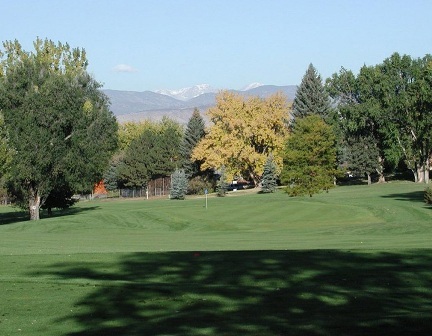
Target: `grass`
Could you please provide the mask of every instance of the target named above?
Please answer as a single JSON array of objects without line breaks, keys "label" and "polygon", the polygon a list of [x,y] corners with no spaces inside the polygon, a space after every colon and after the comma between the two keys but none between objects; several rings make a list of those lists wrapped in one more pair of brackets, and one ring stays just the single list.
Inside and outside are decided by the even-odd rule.
[{"label": "grass", "polygon": [[20,213],[9,207],[0,207],[0,311],[0,335],[298,335],[340,335],[429,334],[432,330],[432,248],[432,209],[423,203],[423,186],[410,183],[389,183],[384,185],[339,187],[332,191],[309,198],[290,198],[282,193],[267,195],[234,193],[225,198],[209,197],[207,210],[203,197],[181,201],[157,200],[124,200],[83,202],[74,208],[38,222],[30,222]]}]

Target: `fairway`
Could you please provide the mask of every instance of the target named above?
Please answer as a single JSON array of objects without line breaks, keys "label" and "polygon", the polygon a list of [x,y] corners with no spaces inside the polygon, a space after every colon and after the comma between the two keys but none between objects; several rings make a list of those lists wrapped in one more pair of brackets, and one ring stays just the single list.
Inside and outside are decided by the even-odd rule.
[{"label": "fairway", "polygon": [[429,334],[432,330],[432,220],[432,208],[423,203],[423,185],[406,182],[393,182],[381,185],[340,187],[313,197],[291,198],[279,190],[277,194],[231,193],[225,198],[209,197],[207,209],[203,197],[192,197],[184,201],[159,200],[102,200],[82,202],[73,208],[37,222],[26,221],[22,213],[11,207],[0,207],[0,301],[0,335],[299,335],[332,335]]}]

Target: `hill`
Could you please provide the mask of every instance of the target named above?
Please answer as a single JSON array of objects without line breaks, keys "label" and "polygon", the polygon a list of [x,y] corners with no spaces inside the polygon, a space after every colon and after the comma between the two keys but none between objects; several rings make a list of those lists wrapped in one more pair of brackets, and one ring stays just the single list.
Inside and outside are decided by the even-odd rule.
[{"label": "hill", "polygon": [[[138,92],[134,91],[108,90],[103,90],[110,100],[111,104],[111,109],[116,116],[119,122],[134,121],[139,121],[144,119],[159,120],[166,116],[182,123],[186,123],[190,117],[194,109],[197,108],[203,113],[210,107],[215,105],[216,90],[210,93],[208,87],[203,86],[196,86],[192,91],[191,98],[185,99],[186,96],[185,89],[183,89],[181,99],[175,98],[176,95],[180,90],[170,92],[166,90],[157,92],[149,91]],[[294,85],[283,86],[267,85],[261,85],[244,91],[234,90],[229,90],[245,96],[258,96],[264,98],[281,91],[287,96],[288,100],[293,101],[297,87]],[[201,93],[195,88],[203,87],[206,89]]]}]

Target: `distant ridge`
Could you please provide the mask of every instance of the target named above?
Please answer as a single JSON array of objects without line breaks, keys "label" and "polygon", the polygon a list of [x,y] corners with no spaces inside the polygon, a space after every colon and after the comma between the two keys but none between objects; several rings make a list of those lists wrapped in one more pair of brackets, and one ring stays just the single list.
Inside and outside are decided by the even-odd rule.
[{"label": "distant ridge", "polygon": [[[139,92],[131,91],[109,90],[110,89],[102,90],[108,97],[111,103],[111,109],[116,116],[119,122],[134,121],[139,121],[144,119],[159,120],[166,116],[182,123],[187,123],[194,109],[198,108],[202,114],[210,107],[215,105],[215,98],[219,90],[211,89],[204,86],[195,86],[195,88],[200,88],[204,91],[209,90],[211,91],[198,94],[189,92],[192,98],[185,99],[186,91],[182,91],[183,99],[178,99],[169,95],[156,92],[148,91]],[[257,96],[264,98],[276,93],[281,92],[286,95],[290,102],[294,99],[297,86],[293,85],[284,86],[268,85],[254,85],[249,89],[244,91],[238,90],[228,90],[246,96]]]}]

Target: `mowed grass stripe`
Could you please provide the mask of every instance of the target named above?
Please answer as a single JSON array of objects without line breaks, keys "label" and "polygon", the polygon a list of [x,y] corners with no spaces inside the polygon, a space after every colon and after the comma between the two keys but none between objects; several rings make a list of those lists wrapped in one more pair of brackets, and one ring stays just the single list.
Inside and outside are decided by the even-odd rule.
[{"label": "mowed grass stripe", "polygon": [[346,335],[431,334],[432,289],[431,208],[422,202],[423,186],[411,183],[389,183],[384,185],[340,187],[314,197],[292,198],[281,192],[269,195],[234,193],[225,198],[210,197],[207,210],[203,198],[190,198],[184,201],[156,200],[114,200],[83,202],[67,212],[56,212],[54,217],[35,222],[22,221],[23,215],[8,207],[0,207],[0,232],[0,334],[34,336],[56,335],[73,336],[96,335],[171,335],[190,336],[213,335]]},{"label": "mowed grass stripe", "polygon": [[[25,221],[0,226],[0,254],[65,253],[90,253],[204,250],[279,249],[348,248],[391,248],[393,243],[400,247],[429,247],[428,241],[432,235],[431,210],[421,200],[423,186],[412,183],[390,183],[383,185],[341,187],[313,197],[291,198],[281,192],[269,195],[248,193],[242,196],[238,193],[225,198],[209,197],[207,210],[203,198],[192,198],[184,201],[158,200],[115,200],[82,202],[68,212],[36,222]],[[2,207],[0,217],[7,215],[11,208]]]}]

